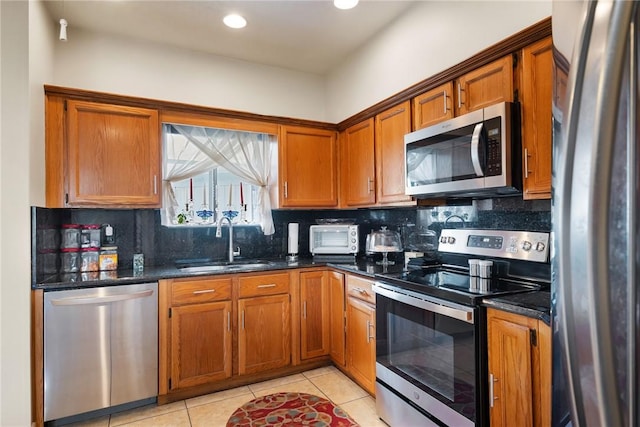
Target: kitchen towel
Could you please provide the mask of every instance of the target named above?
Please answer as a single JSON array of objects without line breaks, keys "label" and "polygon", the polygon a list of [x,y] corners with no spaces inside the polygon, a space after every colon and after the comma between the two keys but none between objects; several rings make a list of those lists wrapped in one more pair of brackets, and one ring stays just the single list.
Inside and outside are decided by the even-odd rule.
[{"label": "kitchen towel", "polygon": [[288,223],[288,254],[298,254],[298,245],[299,223]]}]

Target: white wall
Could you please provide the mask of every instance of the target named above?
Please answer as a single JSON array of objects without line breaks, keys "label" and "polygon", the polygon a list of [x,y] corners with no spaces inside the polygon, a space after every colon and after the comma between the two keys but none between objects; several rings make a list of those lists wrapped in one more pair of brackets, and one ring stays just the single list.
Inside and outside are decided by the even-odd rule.
[{"label": "white wall", "polygon": [[31,420],[30,399],[30,324],[29,320],[30,304],[30,244],[29,175],[30,165],[29,56],[29,2],[4,2],[0,3],[1,14],[0,41],[1,67],[0,84],[2,96],[0,100],[1,119],[0,160],[0,341],[2,345],[0,352],[0,409],[0,426],[28,426]]},{"label": "white wall", "polygon": [[551,1],[426,1],[418,4],[399,17],[394,24],[386,29],[327,77],[327,109],[329,122],[339,122],[413,85],[470,57],[478,52],[551,15]]},{"label": "white wall", "polygon": [[51,83],[55,85],[193,104],[263,114],[326,121],[324,81],[320,76],[235,60],[198,52],[163,46],[149,42],[120,39],[77,29],[70,26],[68,30],[68,43],[56,43],[55,60],[55,76]]}]

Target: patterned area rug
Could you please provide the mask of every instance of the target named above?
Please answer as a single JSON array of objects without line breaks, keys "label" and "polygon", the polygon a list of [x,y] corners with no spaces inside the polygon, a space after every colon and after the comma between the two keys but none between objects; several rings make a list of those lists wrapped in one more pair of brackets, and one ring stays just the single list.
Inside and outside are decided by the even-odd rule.
[{"label": "patterned area rug", "polygon": [[277,393],[254,399],[237,409],[228,420],[227,427],[289,426],[336,427],[358,427],[357,423],[350,418],[344,411],[324,398],[304,393],[291,393]]}]

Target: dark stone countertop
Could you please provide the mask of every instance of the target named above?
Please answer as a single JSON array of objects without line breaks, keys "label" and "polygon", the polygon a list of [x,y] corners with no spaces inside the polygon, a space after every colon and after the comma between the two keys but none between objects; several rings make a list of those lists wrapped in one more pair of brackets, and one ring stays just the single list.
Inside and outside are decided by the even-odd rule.
[{"label": "dark stone countertop", "polygon": [[270,262],[264,266],[227,270],[196,272],[183,272],[173,264],[161,266],[146,266],[141,274],[134,274],[133,269],[121,269],[114,271],[108,271],[61,274],[46,276],[33,285],[31,289],[41,289],[45,291],[53,291],[95,287],[113,286],[137,283],[153,282],[164,279],[246,273],[263,272],[300,268],[329,266],[347,272],[362,275],[372,278],[377,274],[393,270],[400,270],[403,265],[391,266],[386,269],[366,259],[359,259],[354,263],[317,262],[312,259],[301,259],[296,262],[288,262],[281,259],[276,260],[265,260]]},{"label": "dark stone countertop", "polygon": [[515,294],[483,300],[483,305],[489,307],[542,320],[548,325],[550,325],[550,307],[551,303],[549,290],[539,291]]}]

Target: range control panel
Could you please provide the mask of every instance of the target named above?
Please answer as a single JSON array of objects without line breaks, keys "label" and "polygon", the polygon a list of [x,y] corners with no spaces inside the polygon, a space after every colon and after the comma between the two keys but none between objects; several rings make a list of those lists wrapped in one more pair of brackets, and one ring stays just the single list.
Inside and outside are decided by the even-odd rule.
[{"label": "range control panel", "polygon": [[549,261],[549,233],[545,232],[512,231],[504,230],[453,229],[443,229],[440,236],[438,250],[443,252],[517,259],[545,263]]}]

